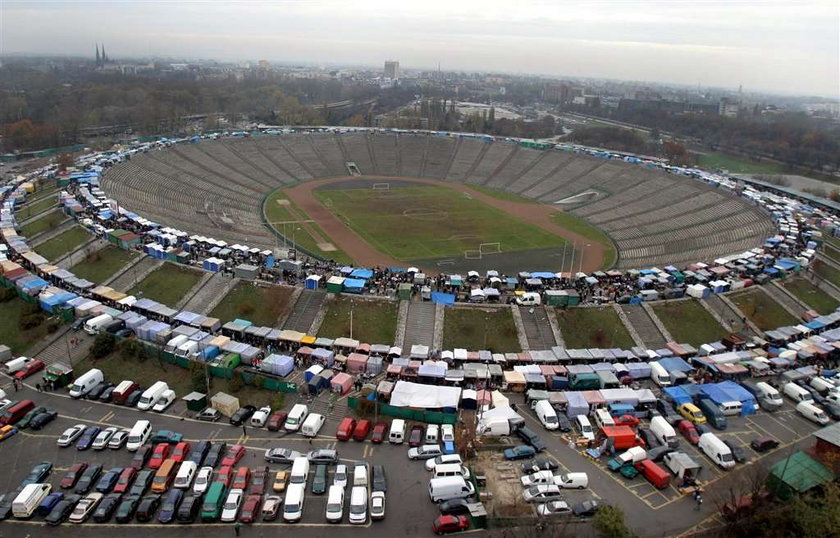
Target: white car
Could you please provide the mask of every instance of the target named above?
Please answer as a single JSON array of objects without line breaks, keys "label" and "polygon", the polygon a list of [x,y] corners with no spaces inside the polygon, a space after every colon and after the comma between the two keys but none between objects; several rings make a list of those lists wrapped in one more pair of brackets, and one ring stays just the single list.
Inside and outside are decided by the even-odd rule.
[{"label": "white car", "polygon": [[568,473],[562,473],[554,476],[554,484],[561,488],[568,489],[583,489],[588,487],[588,475],[584,472],[572,472]]},{"label": "white car", "polygon": [[237,518],[244,493],[242,489],[234,489],[230,491],[224,504],[220,520],[224,522],[234,522]]},{"label": "white car", "polygon": [[64,431],[57,441],[57,445],[62,447],[66,447],[72,444],[81,436],[84,431],[86,427],[84,424],[77,424],[69,428]]},{"label": "white car", "polygon": [[554,484],[555,478],[552,471],[546,470],[539,471],[526,475],[522,476],[520,480],[523,487],[529,487],[540,484]]},{"label": "white car", "polygon": [[411,448],[408,451],[408,458],[414,460],[423,459],[423,460],[435,458],[441,455],[442,451],[440,445],[423,445],[419,447]]},{"label": "white car", "polygon": [[100,432],[95,438],[92,444],[92,450],[102,450],[107,448],[109,442],[112,437],[119,429],[115,427],[108,427]]},{"label": "white car", "polygon": [[336,467],[333,479],[333,484],[341,487],[342,488],[346,488],[348,480],[348,470],[346,465],[342,464],[336,466]]},{"label": "white car", "polygon": [[432,459],[426,460],[425,465],[427,471],[433,471],[437,465],[444,464],[463,464],[460,455],[456,454],[445,454]]},{"label": "white car", "polygon": [[95,492],[89,494],[80,500],[76,505],[68,520],[73,523],[83,523],[96,508],[104,496],[102,493]]},{"label": "white car", "polygon": [[108,448],[116,450],[121,448],[126,443],[129,434],[129,430],[119,430],[112,436],[108,443]]},{"label": "white car", "polygon": [[564,498],[559,487],[553,484],[551,485],[537,485],[529,488],[523,492],[523,498],[525,502],[534,503],[541,503],[564,500]]},{"label": "white car", "polygon": [[337,523],[342,521],[344,505],[345,500],[344,487],[334,484],[329,488],[325,514],[326,520],[331,523]]},{"label": "white car", "polygon": [[264,427],[271,413],[271,407],[265,406],[260,408],[251,416],[250,423],[252,427]]},{"label": "white car", "polygon": [[554,501],[538,505],[537,512],[540,516],[571,516],[573,512],[570,506],[565,501]]},{"label": "white car", "polygon": [[454,427],[449,424],[441,425],[441,440],[444,442],[451,441],[449,442],[454,442],[455,440]]},{"label": "white car", "polygon": [[204,493],[208,488],[212,480],[214,469],[210,466],[205,466],[200,469],[193,485],[193,492],[199,495]]},{"label": "white car", "polygon": [[381,491],[375,491],[371,493],[370,500],[370,515],[372,520],[381,520],[385,518],[385,493]]}]

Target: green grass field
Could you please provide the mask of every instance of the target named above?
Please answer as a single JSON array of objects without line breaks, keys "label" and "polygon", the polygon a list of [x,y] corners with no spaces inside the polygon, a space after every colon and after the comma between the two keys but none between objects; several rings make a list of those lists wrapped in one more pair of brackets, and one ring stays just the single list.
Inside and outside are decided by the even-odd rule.
[{"label": "green grass field", "polygon": [[466,185],[471,189],[496,199],[507,201],[529,204],[536,204],[539,203],[535,200],[512,193],[495,189],[480,185]]},{"label": "green grass field", "polygon": [[34,248],[36,252],[50,261],[54,262],[69,253],[75,250],[83,244],[90,240],[93,236],[80,226],[75,226]]},{"label": "green grass field", "polygon": [[164,304],[172,308],[196,285],[203,275],[203,272],[169,263],[165,264],[153,272],[128,291],[128,295],[133,295],[139,298],[147,298]]},{"label": "green grass field", "polygon": [[569,213],[558,211],[549,217],[556,224],[570,231],[581,235],[606,247],[603,257],[602,264],[602,268],[610,268],[617,262],[617,252],[613,243],[607,234],[583,220]]},{"label": "green grass field", "polygon": [[445,187],[426,186],[398,187],[385,192],[370,189],[320,190],[312,191],[315,197],[375,248],[396,259],[405,261],[463,255],[465,250],[478,249],[480,243],[500,242],[502,251],[509,253],[519,250],[558,247],[566,243],[563,238],[524,222],[498,209]]},{"label": "green grass field", "polygon": [[788,173],[782,165],[767,161],[754,161],[747,158],[712,152],[698,155],[698,166],[703,169],[712,170],[724,169],[730,172],[737,173],[766,174],[783,174]]},{"label": "green grass field", "polygon": [[840,304],[840,302],[836,300],[826,293],[820,290],[809,281],[801,277],[791,277],[781,282],[781,285],[789,292],[818,312],[824,315],[833,312]]},{"label": "green grass field", "polygon": [[210,315],[226,322],[237,318],[246,319],[259,326],[275,327],[280,317],[291,310],[290,299],[294,288],[277,286],[256,286],[251,282],[242,281],[237,284],[212,311]]},{"label": "green grass field", "polygon": [[[326,258],[335,260],[340,263],[351,263],[352,259],[337,245],[333,244],[337,250],[333,251],[322,251],[313,237],[303,228],[294,223],[299,219],[289,211],[289,207],[304,218],[308,218],[286,195],[282,189],[270,194],[266,199],[264,207],[265,215],[270,226],[287,237],[289,247],[292,247],[291,240],[302,248]],[[328,241],[332,241],[316,223],[310,221],[309,225],[318,233]],[[277,201],[286,201],[281,204]]]},{"label": "green grass field", "polygon": [[357,300],[342,296],[336,296],[329,304],[324,320],[318,331],[317,336],[329,338],[351,337],[351,308],[352,310],[352,338],[367,343],[393,345],[396,332],[397,316],[397,302],[373,300]]},{"label": "green grass field", "polygon": [[70,271],[80,277],[95,283],[102,283],[117,272],[121,268],[131,260],[136,260],[140,255],[139,253],[122,249],[114,246],[108,246],[89,255],[83,260],[70,268]]},{"label": "green grass field", "polygon": [[9,346],[15,355],[25,354],[28,349],[47,334],[46,323],[29,330],[21,331],[19,327],[20,320],[33,306],[19,298],[0,303],[0,344]]},{"label": "green grass field", "polygon": [[66,220],[68,220],[67,216],[59,211],[55,211],[32,220],[22,227],[20,232],[24,237],[31,238],[41,233],[51,229],[59,225]]},{"label": "green grass field", "polygon": [[821,252],[826,256],[830,258],[835,261],[840,262],[840,245],[837,238],[830,238],[827,243],[827,244],[822,247]]},{"label": "green grass field", "polygon": [[756,288],[726,296],[761,330],[772,330],[781,326],[794,325],[800,322],[762,290]]},{"label": "green grass field", "polygon": [[687,343],[694,346],[719,341],[728,333],[717,321],[697,300],[689,299],[689,300],[660,303],[651,303],[653,310],[677,343]]},{"label": "green grass field", "polygon": [[612,307],[593,307],[583,308],[555,309],[558,322],[566,347],[571,348],[617,348],[628,349],[635,345],[628,331]]},{"label": "green grass field", "polygon": [[840,287],[840,270],[835,269],[833,266],[820,260],[816,260],[812,265],[812,269],[815,274],[820,277],[827,280],[836,286]]},{"label": "green grass field", "polygon": [[472,351],[489,350],[495,353],[520,352],[521,348],[511,310],[507,308],[501,309],[471,308],[446,308],[444,320],[443,349],[463,348]]},{"label": "green grass field", "polygon": [[45,196],[39,200],[35,200],[28,202],[20,207],[16,212],[17,217],[20,219],[24,219],[42,212],[56,205],[58,201],[57,196]]}]

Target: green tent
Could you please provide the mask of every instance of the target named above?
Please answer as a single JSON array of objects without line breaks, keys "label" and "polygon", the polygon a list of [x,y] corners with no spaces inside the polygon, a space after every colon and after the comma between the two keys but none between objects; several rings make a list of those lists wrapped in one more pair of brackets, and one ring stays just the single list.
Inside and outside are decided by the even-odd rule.
[{"label": "green tent", "polygon": [[834,479],[833,473],[827,468],[804,452],[799,451],[775,464],[772,468],[768,480],[768,489],[782,500],[788,500],[796,494],[805,492]]}]

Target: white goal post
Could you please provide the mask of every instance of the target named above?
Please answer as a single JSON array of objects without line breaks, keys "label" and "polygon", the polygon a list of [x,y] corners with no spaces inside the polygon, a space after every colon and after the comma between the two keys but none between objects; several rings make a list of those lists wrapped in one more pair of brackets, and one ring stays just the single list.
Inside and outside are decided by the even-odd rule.
[{"label": "white goal post", "polygon": [[473,249],[471,250],[465,250],[464,253],[464,258],[467,259],[479,260],[482,259],[482,252],[479,250]]},{"label": "white goal post", "polygon": [[479,251],[483,254],[492,254],[501,253],[500,242],[493,242],[489,243],[481,243],[479,246]]},{"label": "white goal post", "polygon": [[390,183],[388,182],[381,182],[377,183],[372,184],[372,190],[387,191],[391,190],[390,189]]}]

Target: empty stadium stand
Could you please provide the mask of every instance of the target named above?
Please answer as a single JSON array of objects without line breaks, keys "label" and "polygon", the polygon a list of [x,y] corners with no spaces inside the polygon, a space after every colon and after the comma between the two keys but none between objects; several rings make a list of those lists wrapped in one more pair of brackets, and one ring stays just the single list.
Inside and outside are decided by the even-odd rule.
[{"label": "empty stadium stand", "polygon": [[347,176],[347,162],[354,162],[363,175],[422,177],[485,186],[525,196],[565,210],[584,219],[610,235],[619,251],[618,267],[626,268],[688,263],[710,259],[760,246],[775,231],[771,219],[762,209],[703,182],[635,165],[566,151],[530,149],[509,141],[494,141],[479,137],[443,136],[437,133],[316,132],[208,140],[140,154],[106,172],[103,189],[126,207],[149,218],[183,230],[262,247],[272,246],[276,239],[261,225],[261,199],[268,193],[283,186],[314,179]]}]

